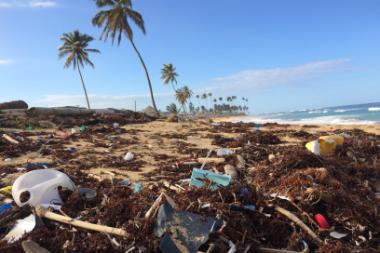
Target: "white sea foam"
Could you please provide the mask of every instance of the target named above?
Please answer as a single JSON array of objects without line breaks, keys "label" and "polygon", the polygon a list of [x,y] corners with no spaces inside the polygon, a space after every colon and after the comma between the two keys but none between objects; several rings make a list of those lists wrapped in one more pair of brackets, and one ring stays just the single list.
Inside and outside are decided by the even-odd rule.
[{"label": "white sea foam", "polygon": [[349,125],[362,124],[367,125],[379,123],[380,122],[365,120],[359,120],[354,118],[338,116],[325,116],[310,118],[306,118],[298,120],[286,120],[274,118],[264,118],[256,116],[243,116],[239,117],[233,117],[228,120],[234,122],[252,122],[261,124],[268,123],[290,124],[294,124],[299,125],[299,124],[306,125],[325,125],[329,124],[344,125]]},{"label": "white sea foam", "polygon": [[334,110],[334,112],[339,113],[354,111],[362,110],[364,109],[365,111],[365,108],[353,108],[349,109],[338,109]]},{"label": "white sea foam", "polygon": [[321,110],[313,110],[307,112],[310,114],[325,114],[329,112],[329,110],[328,109],[325,109]]},{"label": "white sea foam", "polygon": [[368,111],[380,111],[380,107],[370,107],[369,106]]}]

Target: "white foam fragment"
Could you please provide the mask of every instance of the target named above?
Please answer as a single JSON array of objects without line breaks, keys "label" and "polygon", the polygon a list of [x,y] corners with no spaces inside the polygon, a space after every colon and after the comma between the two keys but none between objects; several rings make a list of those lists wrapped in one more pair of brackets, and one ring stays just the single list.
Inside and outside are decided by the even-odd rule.
[{"label": "white foam fragment", "polygon": [[345,237],[349,234],[340,233],[335,231],[331,231],[333,232],[330,232],[330,236],[336,239],[340,239]]},{"label": "white foam fragment", "polygon": [[36,219],[33,213],[27,217],[23,219],[17,220],[17,221],[15,225],[12,229],[3,239],[4,240],[5,240],[9,243],[13,243],[17,241],[25,234],[31,232],[34,228],[36,224]]}]

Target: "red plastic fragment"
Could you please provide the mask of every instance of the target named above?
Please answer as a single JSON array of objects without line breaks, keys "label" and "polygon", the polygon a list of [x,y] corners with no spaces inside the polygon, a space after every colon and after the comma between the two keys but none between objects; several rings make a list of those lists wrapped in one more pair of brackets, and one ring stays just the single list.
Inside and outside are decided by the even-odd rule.
[{"label": "red plastic fragment", "polygon": [[321,228],[326,229],[330,228],[330,226],[328,222],[325,217],[321,214],[317,213],[319,214],[315,214],[314,218],[319,226]]}]

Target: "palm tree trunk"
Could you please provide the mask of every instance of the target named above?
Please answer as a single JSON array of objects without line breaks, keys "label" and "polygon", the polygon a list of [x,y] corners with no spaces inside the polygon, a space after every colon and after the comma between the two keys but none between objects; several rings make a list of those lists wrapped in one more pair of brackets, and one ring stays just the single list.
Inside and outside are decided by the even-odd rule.
[{"label": "palm tree trunk", "polygon": [[88,96],[87,92],[83,78],[79,65],[78,63],[77,67],[81,80],[83,88],[85,95],[86,100],[88,109],[91,109]]},{"label": "palm tree trunk", "polygon": [[133,41],[133,39],[130,39],[130,41],[141,62],[141,63],[143,66],[147,79],[150,91],[151,101],[152,99],[152,104],[157,114],[159,115],[159,112],[156,105],[153,93],[153,90],[151,82],[147,68],[143,59],[140,53],[136,47]]}]

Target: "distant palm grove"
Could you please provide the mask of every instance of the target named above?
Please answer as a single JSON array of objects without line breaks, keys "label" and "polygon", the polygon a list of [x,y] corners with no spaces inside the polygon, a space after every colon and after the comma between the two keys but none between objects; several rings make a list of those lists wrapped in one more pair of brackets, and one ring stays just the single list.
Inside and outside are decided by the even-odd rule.
[{"label": "distant palm grove", "polygon": [[[152,106],[158,116],[159,111],[156,105],[152,84],[148,69],[143,58],[134,41],[133,31],[131,25],[132,22],[144,35],[146,32],[144,20],[141,14],[133,9],[132,0],[95,0],[96,5],[99,9],[98,13],[92,18],[92,24],[96,27],[101,28],[101,32],[100,39],[106,41],[109,37],[114,45],[115,40],[119,46],[124,38],[131,45],[137,56],[144,70],[149,90]],[[248,113],[248,99],[243,97],[239,101],[236,96],[218,97],[214,98],[212,92],[195,95],[196,101],[194,104],[191,100],[194,94],[192,90],[186,85],[178,86],[178,74],[173,64],[169,63],[164,65],[161,71],[161,78],[164,85],[170,85],[173,90],[175,98],[179,105],[173,102],[166,107],[167,111],[176,115],[181,113],[186,114],[227,114]],[[90,59],[90,53],[100,53],[99,50],[91,48],[89,44],[94,40],[92,36],[82,33],[78,29],[72,32],[64,33],[61,37],[62,44],[59,48],[59,58],[65,57],[65,68],[72,66],[79,74],[88,110],[91,109],[90,100],[81,70],[86,64],[94,68],[95,64]]]}]

